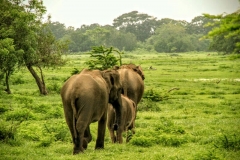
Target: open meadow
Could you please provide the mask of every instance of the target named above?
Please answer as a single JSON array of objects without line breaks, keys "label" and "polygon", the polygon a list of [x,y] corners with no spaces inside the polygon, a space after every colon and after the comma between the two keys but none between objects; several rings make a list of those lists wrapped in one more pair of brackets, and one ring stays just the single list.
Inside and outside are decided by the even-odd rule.
[{"label": "open meadow", "polygon": [[[142,66],[145,76],[145,91],[142,100],[138,106],[138,111],[136,121],[136,134],[132,135],[130,141],[127,145],[124,139],[124,144],[112,144],[107,129],[105,137],[105,149],[101,150],[94,150],[97,131],[97,123],[91,123],[91,131],[93,138],[84,154],[72,155],[73,145],[71,141],[70,133],[65,122],[60,94],[61,87],[66,79],[71,76],[71,72],[76,68],[80,70],[87,67],[84,62],[89,59],[89,55],[85,54],[68,55],[64,57],[67,61],[66,65],[54,68],[43,68],[46,83],[49,93],[47,96],[41,96],[34,80],[27,69],[23,68],[11,76],[11,90],[13,94],[9,95],[4,92],[4,87],[0,85],[0,159],[8,160],[33,159],[37,160],[54,159],[59,160],[76,159],[101,159],[106,160],[117,159],[146,160],[144,159],[159,160],[169,159],[194,160],[207,159],[234,160],[239,159],[240,155],[240,59],[235,59],[231,56],[227,55],[220,55],[216,53],[196,52],[174,54],[156,53],[148,53],[141,51],[136,51],[133,53],[125,53],[122,58],[123,63],[132,63]],[[152,65],[152,69],[148,68]]]}]

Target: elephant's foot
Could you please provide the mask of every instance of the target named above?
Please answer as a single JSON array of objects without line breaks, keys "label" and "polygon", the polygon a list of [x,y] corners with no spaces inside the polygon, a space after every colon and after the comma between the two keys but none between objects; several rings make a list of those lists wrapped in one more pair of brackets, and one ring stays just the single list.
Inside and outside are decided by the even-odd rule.
[{"label": "elephant's foot", "polygon": [[79,154],[80,153],[84,153],[84,149],[82,147],[78,148],[76,148],[74,147],[73,151],[73,155]]},{"label": "elephant's foot", "polygon": [[84,138],[83,143],[83,147],[86,151],[88,144],[88,143],[87,139]]},{"label": "elephant's foot", "polygon": [[95,148],[96,150],[99,149],[104,149],[104,144],[96,144]]}]

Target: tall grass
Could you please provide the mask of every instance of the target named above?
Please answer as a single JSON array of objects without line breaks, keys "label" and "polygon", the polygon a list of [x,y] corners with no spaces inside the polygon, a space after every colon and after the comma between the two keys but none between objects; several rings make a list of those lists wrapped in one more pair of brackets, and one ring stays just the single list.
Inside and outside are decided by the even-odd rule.
[{"label": "tall grass", "polygon": [[[4,87],[0,85],[0,151],[1,159],[97,159],[190,159],[238,159],[240,154],[240,97],[240,68],[239,64],[240,60],[233,57],[224,56],[213,53],[207,56],[208,53],[178,53],[173,55],[162,53],[147,53],[141,50],[134,53],[125,53],[123,56],[123,63],[134,63],[142,66],[146,79],[144,80],[145,86],[144,96],[138,106],[138,110],[136,120],[136,134],[132,135],[129,143],[117,144],[112,144],[107,129],[105,137],[105,149],[95,151],[94,148],[97,135],[97,123],[91,124],[91,131],[93,139],[84,154],[72,156],[72,145],[70,133],[64,119],[62,104],[59,93],[62,85],[66,79],[70,76],[74,70],[81,70],[86,67],[84,62],[88,60],[89,56],[85,54],[74,55],[70,55],[63,57],[68,60],[66,65],[61,67],[52,69],[44,68],[44,74],[49,92],[48,96],[41,96],[33,79],[26,69],[22,69],[18,72],[14,73],[11,80],[11,87],[13,94],[9,95],[3,91]],[[155,70],[148,69],[151,65]]]}]

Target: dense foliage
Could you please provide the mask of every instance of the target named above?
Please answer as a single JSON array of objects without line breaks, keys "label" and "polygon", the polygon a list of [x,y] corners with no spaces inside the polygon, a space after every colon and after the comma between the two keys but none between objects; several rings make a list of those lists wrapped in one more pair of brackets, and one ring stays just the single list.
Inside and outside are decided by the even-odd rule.
[{"label": "dense foliage", "polygon": [[[103,70],[111,68],[116,65],[121,65],[121,55],[124,53],[112,48],[114,47],[107,48],[104,46],[97,46],[93,47],[90,53],[91,60],[85,62],[88,66],[89,69],[96,69]],[[114,53],[118,54],[119,58],[115,58],[117,57],[115,56]],[[119,61],[119,64],[116,63]]]},{"label": "dense foliage", "polygon": [[210,22],[214,21],[203,16],[198,16],[193,19],[190,23],[186,21],[169,19],[170,18],[164,18],[158,21],[157,18],[146,14],[140,13],[137,11],[131,11],[133,12],[126,13],[114,19],[112,25],[108,25],[102,26],[98,24],[83,25],[79,28],[75,28],[71,27],[66,28],[65,25],[58,22],[51,22],[50,27],[56,38],[61,39],[68,39],[70,42],[69,50],[73,52],[82,52],[89,51],[92,46],[99,46],[104,45],[108,47],[114,46],[120,50],[131,51],[141,48],[148,50],[154,50],[158,52],[175,52],[198,51],[207,51],[209,44],[209,40],[199,40],[202,36],[206,34],[212,27],[204,27],[204,25]]},{"label": "dense foliage", "polygon": [[229,53],[235,52],[236,53],[240,53],[240,9],[239,9],[235,12],[230,14],[224,15],[216,15],[218,16],[208,14],[204,14],[204,16],[210,19],[214,20],[214,22],[213,23],[209,23],[208,26],[214,26],[214,28],[209,32],[207,36],[204,37],[208,38],[212,38],[211,47],[212,50],[215,50],[220,52]]},{"label": "dense foliage", "polygon": [[[108,130],[106,130],[105,137],[105,145],[103,150],[94,150],[95,143],[97,138],[97,122],[91,124],[91,133],[93,138],[84,154],[73,156],[72,151],[73,146],[69,130],[65,121],[62,103],[60,95],[60,91],[65,79],[71,75],[71,71],[75,68],[80,70],[88,66],[84,63],[92,58],[87,54],[71,54],[64,56],[68,61],[64,66],[53,68],[43,68],[49,93],[47,96],[40,96],[33,81],[26,68],[14,73],[11,78],[12,94],[10,95],[2,91],[3,86],[0,86],[0,151],[1,159],[47,160],[52,159],[70,159],[77,160],[102,159],[106,160],[119,159],[130,159],[134,160],[159,159],[163,160],[176,159],[184,160],[217,159],[221,160],[226,159],[232,160],[239,159],[240,151],[240,132],[239,128],[240,120],[240,82],[239,77],[240,65],[239,67],[240,60],[226,55],[220,55],[215,52],[204,52],[198,53],[194,52],[167,54],[159,54],[154,52],[140,51],[138,50],[131,53],[127,52],[122,55],[123,64],[131,62],[135,64],[141,64],[145,77],[144,83],[145,87],[145,91],[142,99],[138,106],[138,110],[135,123],[136,127],[135,129],[136,133],[132,135],[129,143],[117,144],[112,144]],[[124,141],[127,135],[124,134]],[[148,68],[152,65],[152,69]]]},{"label": "dense foliage", "polygon": [[[11,93],[8,80],[9,82],[10,75],[15,71],[16,65],[21,66],[27,67],[29,71],[32,75],[36,82],[39,88],[40,94],[47,94],[47,91],[42,70],[42,67],[49,66],[53,66],[57,65],[62,64],[61,55],[66,49],[66,42],[57,42],[51,31],[48,27],[49,21],[45,23],[42,23],[43,15],[46,11],[42,1],[34,0],[29,0],[27,3],[23,0],[1,0],[0,11],[0,22],[1,20],[0,29],[0,57],[1,71],[5,76],[7,88],[6,92]],[[37,71],[37,70],[39,70],[39,75]]]}]

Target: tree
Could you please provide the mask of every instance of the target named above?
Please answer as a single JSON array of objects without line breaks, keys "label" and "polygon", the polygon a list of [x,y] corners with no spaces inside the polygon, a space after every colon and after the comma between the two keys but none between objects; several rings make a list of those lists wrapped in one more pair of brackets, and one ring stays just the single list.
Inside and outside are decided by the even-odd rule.
[{"label": "tree", "polygon": [[[47,93],[42,71],[41,67],[46,66],[54,65],[58,63],[60,58],[61,53],[63,52],[66,46],[65,43],[57,43],[51,34],[52,34],[45,24],[42,23],[42,17],[46,10],[43,5],[42,1],[34,0],[29,0],[27,3],[22,0],[1,0],[1,4],[0,11],[1,15],[0,36],[0,40],[4,39],[9,38],[13,39],[13,44],[16,51],[23,51],[21,55],[22,56],[18,56],[18,64],[26,66],[34,78],[39,88],[40,93],[46,95]],[[34,67],[38,68],[40,72],[40,77],[36,72]]]},{"label": "tree", "polygon": [[[43,70],[42,72],[42,67],[48,67],[65,64],[64,63],[64,62],[61,58],[62,52],[66,51],[68,43],[66,42],[59,41],[55,41],[55,39],[52,33],[46,24],[41,25],[41,30],[39,30],[37,38],[38,45],[36,49],[36,56],[35,54],[33,58],[28,61],[27,62],[25,58],[25,63],[28,69],[34,78],[38,86],[40,93],[44,95],[48,94],[44,79]],[[34,67],[38,68],[40,76],[38,74]]]},{"label": "tree", "polygon": [[49,26],[53,34],[57,40],[63,38],[66,33],[66,29],[65,25],[57,21],[58,22],[51,22],[50,21]]},{"label": "tree", "polygon": [[15,48],[15,46],[13,44],[13,39],[8,38],[0,40],[0,70],[4,75],[5,73],[5,79],[6,87],[6,92],[9,94],[11,94],[11,92],[9,84],[9,80],[11,75],[14,71],[18,61],[18,57],[21,56],[21,55],[23,51],[21,50],[16,51]]},{"label": "tree", "polygon": [[190,35],[186,34],[185,29],[182,25],[169,23],[167,24],[161,25],[156,31],[155,35],[148,39],[148,44],[153,45],[155,50],[158,52],[165,52],[169,53],[176,52],[184,52],[194,50],[194,47],[191,41],[190,40]]},{"label": "tree", "polygon": [[210,26],[206,27],[205,25],[208,25],[206,24],[214,22],[213,20],[203,16],[196,16],[198,17],[194,17],[191,22],[187,24],[186,28],[186,32],[190,34],[198,34],[205,35],[213,28]]},{"label": "tree", "polygon": [[212,39],[211,46],[211,48],[220,52],[229,53],[235,52],[236,53],[240,53],[240,9],[237,10],[237,11],[230,14],[225,15],[221,14],[222,15],[218,15],[202,14],[206,17],[215,21],[212,23],[210,23],[206,26],[213,26],[213,30],[209,31],[207,36],[203,37],[204,38],[208,38]]},{"label": "tree", "polygon": [[114,46],[114,47],[119,49],[120,50],[131,51],[135,49],[137,45],[137,40],[135,35],[131,33],[127,33],[116,30],[115,30],[111,32],[108,38],[107,43],[108,46]]},{"label": "tree", "polygon": [[144,42],[144,41],[152,35],[157,27],[156,25],[157,23],[156,17],[149,16],[148,14],[140,13],[137,11],[131,11],[133,12],[126,13],[114,19],[113,25],[115,28],[121,30],[119,31],[129,32],[135,35],[138,41]]}]

